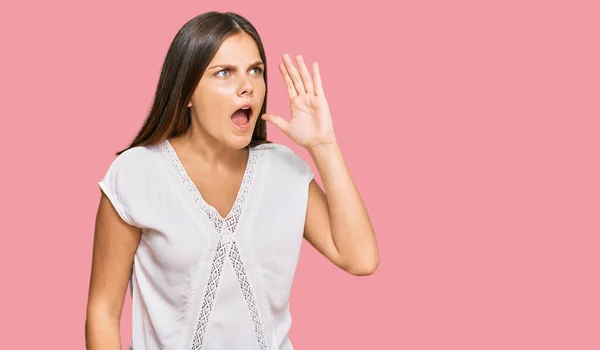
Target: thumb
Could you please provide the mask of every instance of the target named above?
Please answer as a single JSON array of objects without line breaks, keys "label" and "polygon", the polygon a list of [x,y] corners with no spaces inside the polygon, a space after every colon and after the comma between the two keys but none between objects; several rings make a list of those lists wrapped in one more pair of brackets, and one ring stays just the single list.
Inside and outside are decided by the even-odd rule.
[{"label": "thumb", "polygon": [[282,117],[276,114],[266,113],[260,117],[264,120],[276,126],[277,127],[286,134],[288,130],[289,122]]}]

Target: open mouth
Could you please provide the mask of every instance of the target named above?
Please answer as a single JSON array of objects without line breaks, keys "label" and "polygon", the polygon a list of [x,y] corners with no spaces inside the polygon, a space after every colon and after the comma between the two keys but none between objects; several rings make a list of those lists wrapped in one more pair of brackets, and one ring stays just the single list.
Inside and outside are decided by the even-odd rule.
[{"label": "open mouth", "polygon": [[234,112],[231,118],[234,125],[242,127],[248,125],[251,119],[252,114],[252,110],[251,107],[243,107]]}]

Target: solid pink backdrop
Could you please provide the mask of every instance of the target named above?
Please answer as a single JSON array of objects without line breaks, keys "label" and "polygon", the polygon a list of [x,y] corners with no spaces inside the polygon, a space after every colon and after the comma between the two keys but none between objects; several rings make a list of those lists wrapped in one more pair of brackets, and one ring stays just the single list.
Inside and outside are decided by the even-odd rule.
[{"label": "solid pink backdrop", "polygon": [[[1,316],[3,349],[83,349],[85,315],[95,214],[100,194],[98,184],[117,151],[130,141],[148,113],[164,55],[176,31],[191,17],[209,10],[240,12],[255,24],[263,38],[270,66],[269,111],[286,115],[290,107],[276,64],[283,53],[303,54],[308,62],[319,61],[339,140],[350,169],[368,207],[381,249],[381,266],[374,276],[354,278],[337,269],[306,244],[303,249],[292,296],[292,339],[297,349],[600,349],[600,190],[599,185],[600,69],[598,3],[591,1],[436,1],[390,2],[381,0],[335,6],[323,1],[286,2],[192,1],[155,4],[124,2],[15,2],[3,4],[0,12],[2,113],[2,210],[3,238],[0,250],[2,279]],[[270,139],[289,145],[312,164],[307,154],[270,126]],[[128,297],[123,314],[123,349],[129,341],[130,314]]]}]

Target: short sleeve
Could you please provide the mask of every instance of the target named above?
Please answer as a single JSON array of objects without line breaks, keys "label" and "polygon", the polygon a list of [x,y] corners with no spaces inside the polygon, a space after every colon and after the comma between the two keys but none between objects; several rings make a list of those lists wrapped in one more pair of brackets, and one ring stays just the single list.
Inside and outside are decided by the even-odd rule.
[{"label": "short sleeve", "polygon": [[314,174],[310,166],[307,161],[306,161],[296,153],[292,152],[294,159],[295,157],[297,161],[300,165],[300,168],[303,173],[309,184],[314,178]]},{"label": "short sleeve", "polygon": [[287,163],[293,171],[301,176],[303,182],[306,181],[307,186],[314,178],[314,174],[309,164],[293,150],[289,147],[281,144],[277,144],[278,149],[279,148],[281,156],[283,157],[285,163]]},{"label": "short sleeve", "polygon": [[131,193],[131,189],[134,184],[135,178],[132,172],[132,166],[129,164],[127,155],[123,153],[116,158],[109,167],[103,179],[98,184],[100,188],[108,198],[118,214],[125,222],[136,227],[135,223],[130,214],[130,208],[129,208],[131,200],[127,195]]},{"label": "short sleeve", "polygon": [[305,162],[308,174],[308,182],[310,183],[314,178],[314,174],[310,166],[311,165],[309,165]]}]

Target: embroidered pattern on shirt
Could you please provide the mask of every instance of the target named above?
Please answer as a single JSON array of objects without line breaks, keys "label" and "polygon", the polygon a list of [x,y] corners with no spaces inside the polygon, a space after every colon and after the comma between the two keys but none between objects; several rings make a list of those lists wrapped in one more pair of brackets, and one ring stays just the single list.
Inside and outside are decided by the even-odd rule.
[{"label": "embroidered pattern on shirt", "polygon": [[237,228],[250,186],[254,177],[254,173],[260,152],[250,151],[247,167],[243,176],[242,182],[232,208],[226,218],[222,218],[215,208],[207,204],[203,199],[197,188],[186,172],[170,143],[166,141],[161,144],[161,149],[168,155],[176,169],[179,176],[196,204],[204,211],[219,233],[219,238],[213,258],[206,287],[201,306],[200,315],[196,325],[192,342],[191,350],[198,350],[202,348],[207,328],[213,309],[225,259],[229,258],[234,271],[237,277],[240,288],[251,318],[260,350],[267,350],[267,344],[264,334],[262,320],[256,300],[256,296],[250,283],[237,242],[234,236]]}]

